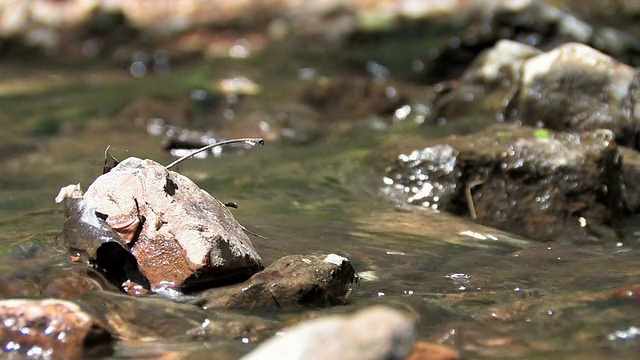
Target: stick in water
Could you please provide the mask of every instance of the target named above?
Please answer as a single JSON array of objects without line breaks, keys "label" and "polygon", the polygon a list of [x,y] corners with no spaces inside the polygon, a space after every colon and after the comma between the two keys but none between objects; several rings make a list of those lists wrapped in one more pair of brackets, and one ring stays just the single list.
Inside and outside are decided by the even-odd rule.
[{"label": "stick in water", "polygon": [[201,152],[206,151],[210,149],[215,147],[233,144],[243,143],[251,146],[260,145],[264,145],[264,140],[261,138],[242,138],[238,139],[234,139],[218,142],[211,144],[198,149],[176,160],[165,167],[167,170],[181,162]]}]

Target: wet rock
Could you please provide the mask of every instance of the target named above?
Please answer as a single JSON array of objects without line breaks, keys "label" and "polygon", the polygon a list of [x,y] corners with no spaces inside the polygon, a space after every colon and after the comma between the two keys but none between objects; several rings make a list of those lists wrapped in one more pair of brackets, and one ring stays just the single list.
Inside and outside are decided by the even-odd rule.
[{"label": "wet rock", "polygon": [[635,111],[640,86],[635,70],[629,66],[618,62],[612,58],[587,46],[575,43],[565,44],[543,54],[528,46],[507,41],[501,41],[493,48],[482,54],[463,75],[458,86],[438,97],[429,123],[443,124],[447,121],[472,117],[478,121],[482,119],[505,121],[564,131],[579,131],[605,129],[613,131],[619,144],[637,147],[640,130],[640,120]]},{"label": "wet rock", "polygon": [[640,179],[640,153],[637,151],[629,149],[624,147],[620,147],[620,150],[622,158],[622,173],[623,173],[625,192],[624,190],[625,204],[628,212],[633,213],[640,213],[640,184],[637,179]]},{"label": "wet rock", "polygon": [[622,180],[620,174],[620,156],[612,133],[607,130],[578,133],[555,133],[540,129],[502,125],[490,127],[483,132],[463,137],[452,137],[443,142],[433,143],[423,149],[399,156],[394,164],[387,169],[384,191],[393,196],[408,202],[460,214],[469,215],[484,224],[542,241],[556,240],[576,243],[610,241],[618,239],[614,230],[622,209]]},{"label": "wet rock", "polygon": [[509,40],[501,40],[493,47],[480,54],[472,63],[455,85],[446,92],[440,94],[434,104],[433,117],[428,121],[443,124],[449,119],[456,119],[463,116],[471,116],[475,118],[487,118],[491,120],[501,120],[506,109],[520,88],[521,67],[526,60],[541,53],[538,49],[521,43]]},{"label": "wet rock", "polygon": [[506,121],[563,131],[579,131],[605,129],[613,131],[619,144],[637,147],[640,130],[640,118],[636,109],[640,84],[633,68],[585,45],[574,43],[565,44],[545,53],[540,53],[534,48],[509,41],[502,41],[478,57],[453,89],[440,95],[436,100],[430,123],[440,123],[465,117],[484,118],[491,120]]},{"label": "wet rock", "polygon": [[89,291],[103,290],[116,292],[120,290],[95,269],[78,264],[71,264],[68,257],[64,258],[54,253],[49,253],[49,258],[36,258],[20,259],[4,258],[0,267],[0,297],[6,298],[17,297],[52,297],[72,299],[80,296]]},{"label": "wet rock", "polygon": [[306,105],[297,103],[287,102],[286,103],[254,104],[248,104],[243,109],[239,109],[233,120],[226,123],[219,129],[219,133],[229,138],[252,136],[264,138],[268,142],[280,142],[286,144],[297,145],[310,144],[321,138],[325,132],[325,128],[317,111]]},{"label": "wet rock", "polygon": [[371,115],[391,115],[400,107],[407,104],[408,100],[407,91],[399,85],[380,77],[372,78],[356,77],[352,76],[342,80],[329,80],[321,78],[308,88],[302,96],[302,101],[321,111],[345,118],[354,118],[359,119]]},{"label": "wet rock", "polygon": [[69,301],[53,299],[34,300],[18,299],[0,300],[0,336],[2,343],[2,348],[5,353],[16,353],[36,358],[80,358],[98,355],[108,355],[111,350],[111,335],[102,323],[75,303]]},{"label": "wet rock", "polygon": [[414,346],[413,350],[411,354],[408,358],[408,360],[455,360],[460,358],[458,352],[454,350],[449,347],[443,345],[427,343],[423,342],[416,342]]},{"label": "wet rock", "polygon": [[212,310],[206,310],[192,304],[182,303],[157,297],[132,297],[116,293],[98,292],[91,292],[76,300],[84,307],[90,310],[118,340],[144,341],[170,339],[179,339],[186,340],[212,336],[218,339],[234,339],[244,336],[252,336],[273,328],[274,324],[270,321],[244,315]]},{"label": "wet rock", "polygon": [[555,130],[570,131],[577,131],[601,129],[610,129],[615,135],[618,143],[634,147],[638,146],[637,141],[640,130],[640,118],[635,112],[635,104],[637,100],[637,90],[631,85],[635,75],[634,69],[617,61],[612,58],[585,45],[570,43],[529,59],[524,63],[522,69],[520,91],[510,104],[507,117],[528,124],[547,127]]},{"label": "wet rock", "polygon": [[307,305],[322,306],[346,303],[350,295],[351,286],[355,279],[355,271],[347,259],[334,254],[324,255],[293,255],[284,257],[276,261],[264,270],[254,275],[244,283],[207,290],[201,295],[206,308],[287,308]]},{"label": "wet rock", "polygon": [[143,289],[149,290],[149,281],[139,272],[137,260],[130,251],[128,245],[138,233],[138,229],[141,224],[141,218],[136,214],[118,214],[107,220],[98,217],[95,208],[89,205],[88,201],[82,197],[82,191],[78,185],[70,185],[61,189],[59,194],[56,198],[56,202],[65,201],[65,219],[63,230],[58,239],[58,243],[68,249],[73,260],[93,266],[104,274],[111,282],[127,291],[128,284],[133,281]]},{"label": "wet rock", "polygon": [[138,128],[144,128],[151,134],[157,135],[154,125],[156,123],[151,120],[161,120],[162,122],[177,126],[186,126],[193,122],[193,115],[185,103],[178,101],[171,101],[154,98],[142,97],[131,102],[121,111],[119,116],[126,125],[132,124]]},{"label": "wet rock", "polygon": [[640,301],[640,284],[636,284],[630,286],[610,291],[603,296],[604,300],[619,300]]},{"label": "wet rock", "polygon": [[426,73],[439,76],[443,73],[454,74],[466,65],[479,53],[502,39],[510,39],[546,50],[567,42],[577,42],[586,44],[628,63],[637,64],[640,60],[640,43],[629,35],[609,27],[594,27],[568,12],[560,10],[542,1],[528,0],[519,2],[505,1],[465,2],[462,6],[467,11],[459,11],[470,15],[460,21],[465,24],[460,32],[456,33],[445,40],[438,50],[432,52],[425,62],[427,66]]},{"label": "wet rock", "polygon": [[405,359],[411,352],[415,337],[414,324],[410,318],[399,312],[385,307],[379,306],[366,309],[349,316],[329,316],[305,322],[294,327],[284,330],[285,334],[270,339],[243,358],[243,360],[276,358],[281,359],[356,359],[360,360],[389,359]]},{"label": "wet rock", "polygon": [[261,260],[244,231],[224,205],[196,185],[189,179],[151,160],[128,158],[120,163],[108,173],[101,176],[89,187],[83,198],[89,207],[106,216],[106,220],[132,216],[143,218],[138,235],[127,244],[137,260],[141,271],[149,281],[152,289],[168,287],[186,290],[196,287],[237,281],[248,277],[255,272],[262,269]]}]

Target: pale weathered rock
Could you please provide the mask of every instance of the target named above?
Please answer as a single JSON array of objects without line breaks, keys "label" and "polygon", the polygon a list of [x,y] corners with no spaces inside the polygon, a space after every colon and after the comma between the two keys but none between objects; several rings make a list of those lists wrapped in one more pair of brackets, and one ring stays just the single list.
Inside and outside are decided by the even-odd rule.
[{"label": "pale weathered rock", "polygon": [[483,119],[505,121],[564,131],[581,131],[608,129],[614,133],[617,143],[637,148],[640,135],[640,111],[638,107],[640,88],[640,75],[631,67],[588,46],[577,43],[568,43],[544,53],[525,45],[503,40],[477,58],[452,90],[441,94],[435,101],[430,123],[469,118],[479,121]]},{"label": "pale weathered rock", "polygon": [[330,316],[309,321],[288,329],[284,330],[285,334],[271,338],[242,359],[244,360],[277,359],[285,360],[302,359],[312,360],[319,359],[365,360],[405,359],[411,352],[415,337],[414,322],[407,316],[397,311],[381,306],[376,306],[350,316]]},{"label": "pale weathered rock", "polygon": [[434,105],[433,117],[429,121],[441,124],[450,119],[454,119],[461,116],[471,116],[475,119],[484,117],[490,120],[501,119],[503,113],[519,89],[521,68],[523,63],[528,59],[541,53],[538,49],[521,43],[509,40],[501,40],[493,47],[480,54],[472,63],[452,90],[439,96]]},{"label": "pale weathered rock", "polygon": [[88,189],[84,197],[89,206],[107,217],[107,224],[111,219],[144,217],[138,236],[132,239],[129,245],[138,262],[140,269],[148,279],[153,289],[168,287],[187,289],[191,286],[210,285],[216,282],[225,282],[247,278],[256,271],[262,269],[261,260],[244,231],[224,205],[196,185],[186,177],[168,170],[163,166],[151,160],[127,158],[105,175],[98,178]]},{"label": "pale weathered rock", "polygon": [[11,299],[0,301],[0,335],[2,350],[6,353],[17,353],[36,358],[81,358],[81,356],[90,356],[96,345],[108,351],[110,350],[111,334],[106,330],[105,326],[75,303],[69,301],[53,299],[34,300],[24,299]]},{"label": "pale weathered rock", "polygon": [[264,270],[254,275],[245,282],[229,286],[210,289],[202,293],[204,305],[208,308],[243,308],[247,309],[264,308],[288,308],[300,306],[324,306],[346,303],[350,295],[352,284],[355,280],[355,271],[348,259],[334,254],[313,254],[309,255],[290,255],[277,260]]},{"label": "pale weathered rock", "polygon": [[542,126],[557,130],[570,131],[580,131],[604,128],[613,131],[618,143],[635,147],[640,129],[640,119],[631,108],[637,100],[635,94],[629,91],[635,72],[633,68],[617,61],[611,57],[585,45],[570,42],[553,50],[528,59],[523,65],[519,92],[510,105],[508,117],[533,125]]}]

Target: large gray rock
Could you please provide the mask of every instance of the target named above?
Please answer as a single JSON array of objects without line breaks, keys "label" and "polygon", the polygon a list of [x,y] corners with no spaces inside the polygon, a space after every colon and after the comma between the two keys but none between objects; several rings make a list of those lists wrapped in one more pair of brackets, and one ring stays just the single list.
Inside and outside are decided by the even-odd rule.
[{"label": "large gray rock", "polygon": [[302,359],[313,360],[317,359],[370,360],[404,359],[411,353],[415,338],[414,324],[409,317],[389,308],[377,306],[362,311],[350,316],[328,316],[323,318],[312,320],[286,330],[284,335],[271,338],[242,359],[244,360],[277,359],[285,360]]},{"label": "large gray rock", "polygon": [[203,190],[186,177],[167,169],[162,165],[151,160],[128,158],[107,173],[99,177],[88,189],[83,198],[89,207],[106,216],[106,222],[128,242],[142,272],[150,282],[152,289],[171,287],[186,289],[192,286],[211,285],[215,283],[245,279],[255,272],[262,269],[261,260],[242,228],[223,204]]}]

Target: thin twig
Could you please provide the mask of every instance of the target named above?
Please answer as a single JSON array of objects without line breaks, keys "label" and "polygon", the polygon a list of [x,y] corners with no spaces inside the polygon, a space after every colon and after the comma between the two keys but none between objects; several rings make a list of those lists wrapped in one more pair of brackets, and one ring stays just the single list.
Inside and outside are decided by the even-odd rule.
[{"label": "thin twig", "polygon": [[484,180],[475,180],[471,182],[465,187],[465,195],[471,218],[475,221],[477,219],[477,215],[471,191],[473,188],[484,183],[486,181]]},{"label": "thin twig", "polygon": [[233,139],[219,142],[205,146],[194,151],[176,160],[165,167],[167,170],[181,162],[199,153],[210,149],[215,147],[227,145],[231,144],[242,143],[252,146],[259,145],[264,145],[264,140],[260,138],[241,138],[239,139]]}]

